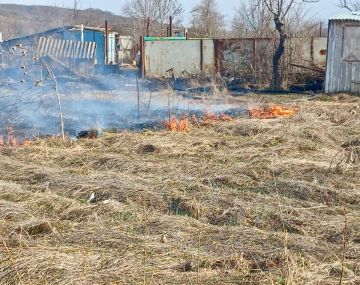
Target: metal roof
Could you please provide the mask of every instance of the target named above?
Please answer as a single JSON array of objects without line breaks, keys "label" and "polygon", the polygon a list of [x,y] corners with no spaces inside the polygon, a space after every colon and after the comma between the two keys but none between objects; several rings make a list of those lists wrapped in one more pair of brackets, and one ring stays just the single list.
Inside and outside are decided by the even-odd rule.
[{"label": "metal roof", "polygon": [[343,20],[356,21],[360,21],[360,11],[349,12],[341,13],[329,19],[330,20],[339,21]]},{"label": "metal roof", "polygon": [[[101,27],[95,27],[85,26],[77,25],[75,26],[67,26],[63,27],[71,31],[81,31],[82,29],[87,30],[100,32],[105,33],[106,31],[106,29]],[[118,33],[110,29],[107,31],[111,34],[118,34]]]},{"label": "metal roof", "polygon": [[52,56],[56,58],[67,58],[88,59],[94,59],[96,55],[96,42],[85,42],[66,40],[54,39],[50,38],[40,37],[38,44],[38,54],[41,56]]},{"label": "metal roof", "polygon": [[[4,43],[32,38],[35,36],[44,36],[48,34],[59,32],[63,32],[67,30],[70,31],[79,31],[81,30],[81,26],[61,26],[63,27],[59,27],[47,30],[33,34],[22,36],[6,40]],[[105,29],[101,28],[95,27],[84,26],[83,29],[86,30],[96,31],[105,33]],[[118,33],[113,31],[109,31],[109,34],[113,35],[114,34],[118,34]]]}]

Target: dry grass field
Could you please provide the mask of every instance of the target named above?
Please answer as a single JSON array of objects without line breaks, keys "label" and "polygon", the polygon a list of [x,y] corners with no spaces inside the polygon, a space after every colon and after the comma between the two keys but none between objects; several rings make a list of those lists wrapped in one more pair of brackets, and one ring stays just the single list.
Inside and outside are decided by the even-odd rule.
[{"label": "dry grass field", "polygon": [[[355,144],[360,138],[360,99],[338,95],[331,98],[323,97],[313,100],[298,100],[300,111],[295,117],[265,120],[239,118],[231,122],[218,122],[202,128],[194,128],[188,133],[156,131],[109,133],[98,139],[62,142],[54,139],[41,139],[25,147],[0,149],[0,284],[55,285],[81,284],[85,285],[136,284],[273,284],[281,285],[316,284],[360,284],[360,145]],[[354,143],[341,146],[350,141]]]}]

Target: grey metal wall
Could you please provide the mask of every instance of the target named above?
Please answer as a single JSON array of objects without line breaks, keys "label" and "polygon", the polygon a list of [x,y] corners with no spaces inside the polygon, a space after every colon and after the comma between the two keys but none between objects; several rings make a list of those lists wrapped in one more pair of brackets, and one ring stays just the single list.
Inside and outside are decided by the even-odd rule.
[{"label": "grey metal wall", "polygon": [[173,68],[176,74],[180,74],[184,72],[192,74],[198,74],[202,72],[209,74],[214,73],[214,47],[213,40],[205,40],[195,39],[197,40],[155,41],[145,41],[144,53],[145,55],[144,61],[145,65],[145,75],[151,77],[159,77],[167,75],[167,70],[172,69]]},{"label": "grey metal wall", "polygon": [[[225,76],[240,76],[245,79],[256,78],[258,82],[267,82],[271,79],[272,63],[272,59],[274,52],[274,48],[276,44],[273,39],[267,38],[237,38],[235,39],[204,39],[178,40],[174,41],[168,40],[160,40],[145,41],[144,54],[145,72],[146,76],[153,77],[158,77],[166,75],[166,71],[172,68],[175,68],[175,73],[179,74],[184,71],[194,74],[202,72],[206,74],[220,73]],[[292,74],[298,72],[303,72],[305,70],[290,66],[292,64],[307,66],[317,65],[322,66],[326,66],[326,56],[327,38],[311,37],[313,38],[288,38],[287,47],[282,65],[286,74]]]},{"label": "grey metal wall", "polygon": [[108,39],[108,53],[107,64],[115,64],[118,62],[118,58],[116,44],[117,46],[116,39],[116,33],[114,32],[109,32]]},{"label": "grey metal wall", "polygon": [[314,37],[313,39],[312,37],[313,55],[313,62],[315,65],[326,66],[327,52],[327,38],[325,37]]},{"label": "grey metal wall", "polygon": [[132,64],[134,59],[135,59],[134,48],[135,48],[134,43],[134,38],[131,36],[119,36],[118,39],[118,54],[119,64]]},{"label": "grey metal wall", "polygon": [[344,36],[344,31],[347,26],[356,27],[360,34],[360,22],[356,21],[330,21],[329,28],[327,67],[325,89],[325,93],[332,93],[347,92],[356,94],[360,94],[360,50],[357,54],[352,54],[354,60],[348,60],[344,55],[344,51],[349,50],[353,52],[357,50],[350,47],[355,42],[347,37],[356,37],[356,34]]},{"label": "grey metal wall", "polygon": [[[216,70],[225,76],[229,75],[238,76],[251,82],[267,84],[272,79],[272,61],[277,43],[275,39],[269,38],[236,38],[234,39],[214,39],[215,51],[215,60]],[[296,81],[299,75],[307,76],[310,72],[306,67],[312,68],[314,67],[325,67],[326,63],[326,58],[327,38],[321,37],[303,37],[299,38],[288,38],[284,55],[282,59],[281,66],[284,78],[284,82],[291,82]],[[295,65],[303,67],[301,68],[295,66]]]}]

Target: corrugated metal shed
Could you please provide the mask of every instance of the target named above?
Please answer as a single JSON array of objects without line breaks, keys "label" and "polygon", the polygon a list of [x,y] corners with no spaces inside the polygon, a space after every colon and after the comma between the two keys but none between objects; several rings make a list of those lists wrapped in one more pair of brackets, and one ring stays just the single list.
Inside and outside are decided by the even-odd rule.
[{"label": "corrugated metal shed", "polygon": [[325,93],[338,93],[343,92],[356,94],[360,94],[360,12],[352,12],[340,14],[330,19],[329,24],[328,50],[325,89]]},{"label": "corrugated metal shed", "polygon": [[[96,52],[95,56],[96,60],[96,64],[103,65],[105,64],[105,29],[96,27],[66,26],[62,27],[56,28],[39,33],[22,37],[20,37],[6,41],[0,44],[5,48],[9,48],[18,44],[22,44],[24,46],[31,47],[32,50],[38,50],[38,46],[40,38],[46,38],[56,40],[70,41],[79,42],[96,42]],[[117,58],[116,41],[117,33],[109,30],[108,37],[108,63],[117,63]],[[50,41],[46,43],[54,44],[56,42],[48,40]]]},{"label": "corrugated metal shed", "polygon": [[332,21],[360,21],[360,11],[355,11],[357,12],[351,12],[341,13],[329,19],[330,21],[334,20]]},{"label": "corrugated metal shed", "polygon": [[[91,27],[85,27],[81,28],[81,26],[74,26],[76,27],[71,27],[67,29],[64,33],[64,39],[67,40],[77,41],[92,42],[96,42],[96,60],[97,64],[101,65],[105,65],[105,29],[101,28]],[[108,63],[117,63],[116,46],[116,38],[118,34],[112,31],[109,31],[108,36]]]}]

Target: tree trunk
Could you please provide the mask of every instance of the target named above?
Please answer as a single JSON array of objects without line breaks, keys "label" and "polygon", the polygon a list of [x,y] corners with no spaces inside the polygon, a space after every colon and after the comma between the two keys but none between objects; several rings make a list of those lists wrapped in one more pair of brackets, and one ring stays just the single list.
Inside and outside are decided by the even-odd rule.
[{"label": "tree trunk", "polygon": [[279,42],[279,44],[273,57],[273,76],[272,89],[275,90],[281,90],[283,81],[282,74],[280,66],[281,60],[285,50],[285,47],[287,36],[284,29],[284,25],[281,20],[277,17],[274,18],[275,25],[280,37]]}]

